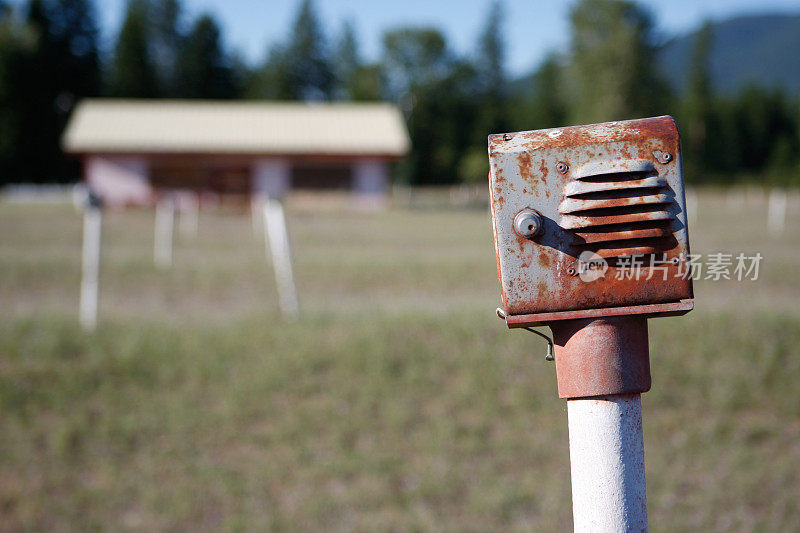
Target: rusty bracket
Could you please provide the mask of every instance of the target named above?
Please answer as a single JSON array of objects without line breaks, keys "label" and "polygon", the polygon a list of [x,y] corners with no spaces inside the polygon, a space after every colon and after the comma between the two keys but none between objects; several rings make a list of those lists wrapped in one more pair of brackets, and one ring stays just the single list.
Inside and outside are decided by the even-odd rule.
[{"label": "rusty bracket", "polygon": [[567,320],[584,319],[633,315],[642,315],[646,318],[655,317],[681,316],[691,311],[694,307],[694,300],[684,300],[677,302],[617,307],[598,309],[593,309],[517,315],[505,315],[506,325],[511,329],[549,325],[550,323]]}]

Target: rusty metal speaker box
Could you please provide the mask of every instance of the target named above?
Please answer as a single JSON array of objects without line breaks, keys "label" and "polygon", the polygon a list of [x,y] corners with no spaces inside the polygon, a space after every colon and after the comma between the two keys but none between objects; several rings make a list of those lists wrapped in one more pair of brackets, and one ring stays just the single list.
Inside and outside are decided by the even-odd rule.
[{"label": "rusty metal speaker box", "polygon": [[679,132],[673,119],[669,115],[655,118],[493,135],[489,136],[490,182],[492,219],[503,306],[509,326],[538,325],[558,320],[639,314],[652,316],[682,314],[692,309],[692,284],[689,265],[689,247]]}]

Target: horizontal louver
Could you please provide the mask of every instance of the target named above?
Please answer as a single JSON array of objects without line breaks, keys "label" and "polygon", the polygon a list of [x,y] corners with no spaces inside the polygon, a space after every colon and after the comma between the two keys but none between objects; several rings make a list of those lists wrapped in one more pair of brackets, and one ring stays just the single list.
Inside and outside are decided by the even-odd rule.
[{"label": "horizontal louver", "polygon": [[670,208],[674,201],[674,196],[665,179],[657,175],[654,165],[649,160],[628,160],[613,162],[595,162],[576,169],[573,178],[564,188],[564,197],[559,206],[560,224],[563,228],[572,231],[583,248],[608,258],[641,254],[651,254],[671,248],[675,241],[672,234],[674,216]]}]

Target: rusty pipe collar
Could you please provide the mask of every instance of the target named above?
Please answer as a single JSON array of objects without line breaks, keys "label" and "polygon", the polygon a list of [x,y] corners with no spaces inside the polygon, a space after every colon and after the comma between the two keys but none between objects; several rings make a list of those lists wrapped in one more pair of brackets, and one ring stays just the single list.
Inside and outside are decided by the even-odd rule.
[{"label": "rusty pipe collar", "polygon": [[640,393],[647,392],[651,386],[647,321],[645,317],[624,316],[593,319],[567,320],[549,323],[553,336],[559,398],[578,398],[607,395]]}]

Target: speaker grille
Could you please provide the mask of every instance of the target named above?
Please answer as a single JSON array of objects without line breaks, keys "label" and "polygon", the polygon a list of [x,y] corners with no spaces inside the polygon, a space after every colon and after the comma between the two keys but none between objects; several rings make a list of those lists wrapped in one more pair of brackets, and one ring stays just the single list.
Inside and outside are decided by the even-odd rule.
[{"label": "speaker grille", "polygon": [[565,185],[564,197],[559,206],[560,224],[563,228],[573,232],[580,247],[607,258],[658,253],[673,248],[676,243],[673,233],[675,217],[672,207],[675,203],[674,193],[664,178],[659,176],[652,162],[648,160],[625,160],[612,162],[592,162],[573,171],[574,178]]}]

